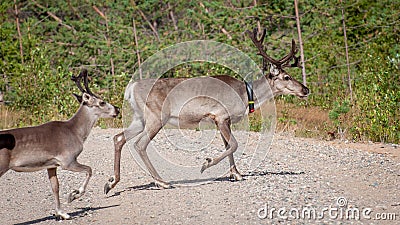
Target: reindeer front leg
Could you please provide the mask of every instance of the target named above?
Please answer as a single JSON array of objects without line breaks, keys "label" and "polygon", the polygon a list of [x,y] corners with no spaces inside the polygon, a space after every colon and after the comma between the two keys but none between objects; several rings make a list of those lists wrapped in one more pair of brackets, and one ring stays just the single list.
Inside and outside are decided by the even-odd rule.
[{"label": "reindeer front leg", "polygon": [[115,152],[114,159],[114,176],[110,177],[104,187],[104,193],[107,194],[111,189],[115,187],[120,180],[120,170],[121,158],[121,154],[123,147],[126,143],[126,142],[135,137],[139,134],[144,130],[144,127],[143,120],[140,113],[138,112],[130,125],[126,130],[114,136],[114,148]]},{"label": "reindeer front leg", "polygon": [[146,131],[141,134],[138,138],[138,139],[135,143],[135,148],[142,160],[147,169],[153,178],[156,186],[163,189],[168,189],[173,187],[170,183],[164,181],[158,173],[152,164],[149,159],[146,151],[147,147],[150,142],[156,135],[161,128],[161,126],[155,126],[157,127],[153,129],[149,129],[148,128],[149,132]]},{"label": "reindeer front leg", "polygon": [[59,184],[56,172],[57,168],[50,168],[46,170],[48,171],[48,173],[49,181],[50,179],[51,186],[55,200],[56,208],[55,207],[56,212],[55,215],[57,219],[70,219],[70,216],[66,213],[65,213],[60,209],[59,190]]},{"label": "reindeer front leg", "polygon": [[78,190],[74,190],[68,195],[67,200],[68,198],[68,203],[70,203],[74,200],[79,198],[80,197],[85,193],[87,185],[92,175],[92,169],[88,166],[81,164],[76,161],[72,161],[66,168],[65,166],[62,168],[73,172],[84,172],[86,173],[86,177],[83,183],[79,188]]},{"label": "reindeer front leg", "polygon": [[[230,177],[237,181],[239,181],[243,180],[243,178],[239,171],[238,171],[234,160],[233,153],[228,155],[230,166]],[[228,143],[222,134],[221,132],[221,136],[225,146],[226,150],[229,150],[230,146],[229,147]]]},{"label": "reindeer front leg", "polygon": [[233,153],[237,150],[238,146],[238,144],[232,133],[230,129],[230,124],[231,124],[229,119],[221,120],[220,122],[217,118],[215,119],[214,119],[216,124],[220,131],[226,147],[226,151],[220,155],[220,156],[213,159],[211,158],[207,158],[202,167],[200,172],[203,173],[205,169],[206,169],[217,164],[226,157],[229,156],[230,161],[231,165],[231,172],[236,180],[240,180],[241,176],[236,169],[235,162],[234,164],[233,157]]},{"label": "reindeer front leg", "polygon": [[116,186],[116,185],[120,180],[120,171],[121,155],[122,149],[126,141],[125,137],[124,132],[123,132],[114,136],[114,146],[115,150],[114,161],[114,176],[111,177],[105,185],[104,188],[104,193],[107,194],[110,190]]}]

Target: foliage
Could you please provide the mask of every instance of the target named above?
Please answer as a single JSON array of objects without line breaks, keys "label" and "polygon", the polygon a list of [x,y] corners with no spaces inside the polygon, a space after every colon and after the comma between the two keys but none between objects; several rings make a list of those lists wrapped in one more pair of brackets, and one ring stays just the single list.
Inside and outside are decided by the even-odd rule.
[{"label": "foliage", "polygon": [[345,124],[346,122],[345,118],[345,114],[349,112],[350,111],[350,107],[349,106],[350,102],[348,100],[344,100],[341,104],[337,101],[334,102],[334,104],[333,108],[329,111],[328,116],[329,118],[337,128],[337,132],[340,136],[342,139],[347,128],[346,127],[347,124]]},{"label": "foliage", "polygon": [[375,54],[366,56],[366,61],[370,61],[368,69],[360,77],[356,91],[357,95],[357,111],[359,112],[356,116],[354,130],[354,134],[362,135],[371,140],[376,141],[387,141],[400,140],[400,129],[399,125],[400,107],[400,88],[399,71],[400,55],[397,55],[396,58],[381,58]]},{"label": "foliage", "polygon": [[341,114],[345,114],[345,113],[349,112],[350,109],[349,104],[350,104],[348,100],[344,100],[342,104],[336,101],[334,102],[334,106],[331,111],[330,110],[328,115],[330,120],[331,119],[333,121],[336,126],[338,126],[340,125],[340,121],[339,118]]},{"label": "foliage", "polygon": [[[117,104],[122,104],[123,90],[139,65],[138,53],[143,61],[156,52],[173,44],[185,41],[201,39],[220,41],[238,48],[260,63],[260,59],[250,40],[244,36],[244,31],[257,27],[258,23],[267,29],[266,47],[269,55],[278,58],[287,53],[292,38],[297,39],[297,35],[293,1],[274,0],[216,1],[106,1],[100,2],[92,0],[80,1],[75,0],[61,1],[17,1],[18,16],[15,15],[15,1],[8,0],[0,2],[0,35],[2,42],[0,46],[0,91],[4,92],[12,110],[25,112],[20,125],[41,123],[53,119],[67,118],[73,114],[78,105],[70,93],[75,90],[69,78],[72,74],[77,74],[81,68],[87,68],[92,76],[92,87],[109,101]],[[400,28],[400,2],[388,0],[376,1],[361,0],[355,1],[343,1],[342,5],[335,1],[318,1],[312,0],[299,4],[308,84],[312,94],[306,103],[291,97],[282,97],[286,102],[299,104],[317,106],[335,111],[335,103],[350,98],[348,85],[341,10],[344,9],[350,59],[354,101],[349,103],[349,117],[345,122],[341,116],[333,119],[347,128],[353,137],[392,142],[400,142],[399,128],[394,125],[399,123],[399,76]],[[169,77],[232,73],[229,69],[213,64],[192,63],[179,66],[163,75]],[[291,69],[289,73],[298,78],[301,70]],[[134,34],[133,23],[136,27],[137,43]],[[17,32],[17,16],[21,34]]]}]

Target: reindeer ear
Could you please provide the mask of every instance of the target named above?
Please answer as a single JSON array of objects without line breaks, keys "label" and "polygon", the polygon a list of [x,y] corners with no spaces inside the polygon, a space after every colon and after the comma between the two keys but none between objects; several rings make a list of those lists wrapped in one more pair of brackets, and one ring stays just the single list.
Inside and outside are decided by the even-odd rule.
[{"label": "reindeer ear", "polygon": [[82,96],[81,96],[77,94],[73,93],[74,97],[76,98],[79,103],[83,102],[82,101]]},{"label": "reindeer ear", "polygon": [[85,92],[84,94],[83,92],[82,99],[83,103],[91,105],[92,103],[93,105],[94,100],[92,96],[89,94]]},{"label": "reindeer ear", "polygon": [[277,76],[280,72],[277,66],[271,63],[270,64],[270,74],[274,76]]}]

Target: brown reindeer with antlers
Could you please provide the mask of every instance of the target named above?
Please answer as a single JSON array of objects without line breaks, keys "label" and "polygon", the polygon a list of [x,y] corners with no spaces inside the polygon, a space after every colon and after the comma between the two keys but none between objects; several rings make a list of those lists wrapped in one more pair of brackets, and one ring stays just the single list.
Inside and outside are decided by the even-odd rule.
[{"label": "brown reindeer with antlers", "polygon": [[[128,128],[114,137],[115,153],[114,174],[105,185],[104,190],[106,194],[120,181],[120,168],[121,150],[125,143],[136,136],[135,148],[157,185],[164,188],[169,188],[170,184],[164,181],[157,172],[147,156],[146,149],[149,143],[164,125],[169,124],[182,128],[197,126],[200,121],[208,120],[216,124],[221,133],[222,139],[227,150],[216,158],[207,158],[201,168],[201,172],[218,163],[226,157],[229,157],[231,177],[237,180],[241,180],[242,176],[238,171],[235,164],[233,154],[237,150],[238,144],[231,132],[231,124],[238,122],[249,112],[247,95],[245,83],[229,76],[215,76],[209,77],[159,79],[148,79],[131,82],[126,89],[125,98],[131,105],[134,111],[133,120]],[[252,32],[246,32],[258,49],[260,54],[270,65],[269,74],[253,82],[253,89],[256,94],[254,101],[255,108],[259,107],[267,100],[277,95],[288,94],[305,97],[309,94],[309,89],[290,76],[283,68],[288,67],[298,67],[298,57],[295,57],[296,49],[294,40],[289,54],[279,60],[274,59],[266,54],[262,43],[265,37],[265,29],[262,35],[261,39],[257,39],[257,31]],[[273,93],[268,92],[267,82]],[[288,64],[294,59],[294,64]]]},{"label": "brown reindeer with antlers", "polygon": [[[38,126],[13,129],[0,131],[0,177],[10,169],[19,172],[30,172],[47,169],[56,205],[56,218],[69,219],[69,215],[61,210],[59,196],[59,184],[56,171],[58,167],[75,172],[82,172],[86,173],[86,177],[83,183],[78,190],[73,190],[68,196],[68,203],[80,197],[85,193],[86,187],[92,174],[92,169],[88,166],[78,163],[77,158],[83,149],[83,145],[91,130],[99,118],[109,118],[116,117],[119,113],[119,109],[103,100],[91,92],[88,86],[87,70],[83,70],[78,77],[73,76],[72,79],[83,94],[81,95],[74,94],[77,99],[80,103],[80,107],[74,116],[67,121],[53,121]],[[83,77],[85,89],[81,85],[81,81]]]}]

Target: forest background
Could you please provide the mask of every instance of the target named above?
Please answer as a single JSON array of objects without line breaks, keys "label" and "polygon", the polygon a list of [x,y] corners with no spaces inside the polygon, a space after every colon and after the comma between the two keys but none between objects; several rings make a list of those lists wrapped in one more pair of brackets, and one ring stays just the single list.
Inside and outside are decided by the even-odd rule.
[{"label": "forest background", "polygon": [[[108,101],[121,106],[125,87],[141,63],[156,52],[177,43],[193,40],[213,40],[234,46],[262,65],[256,49],[243,32],[247,30],[266,28],[267,34],[265,42],[268,54],[276,58],[288,53],[292,38],[299,40],[294,1],[279,0],[223,1],[113,1],[77,0],[55,1],[33,0],[27,1],[7,0],[0,3],[0,71],[0,129],[38,124],[52,120],[68,119],[77,109],[78,105],[71,93],[77,91],[70,79],[72,74],[78,74],[82,68],[87,68],[92,78],[91,88]],[[288,95],[276,98],[279,131],[293,130],[298,136],[330,138],[341,138],[358,141],[375,141],[399,143],[400,139],[399,111],[400,103],[400,1],[384,0],[321,1],[311,0],[297,2],[304,54],[305,78],[311,94],[306,102]],[[235,75],[229,69],[219,65],[207,63],[189,63],[177,67],[162,76],[171,77],[184,77],[225,74]],[[120,120],[100,120],[101,127],[122,127]],[[256,114],[251,117],[251,129],[257,131],[260,127],[261,120]],[[291,75],[302,81],[302,69],[290,69]]]}]

